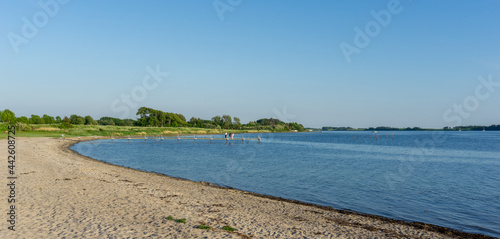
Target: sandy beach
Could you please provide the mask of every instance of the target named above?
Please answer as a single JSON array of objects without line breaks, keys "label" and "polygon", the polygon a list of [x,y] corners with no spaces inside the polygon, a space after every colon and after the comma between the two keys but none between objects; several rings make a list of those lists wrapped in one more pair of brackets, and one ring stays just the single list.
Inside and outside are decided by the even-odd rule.
[{"label": "sandy beach", "polygon": [[[68,148],[76,141],[47,138],[22,138],[16,140],[16,172],[18,176],[16,183],[16,231],[7,230],[7,203],[1,203],[1,221],[0,238],[453,238],[475,236],[435,226],[409,223],[372,216],[340,211],[324,207],[259,195],[234,189],[223,188],[204,183],[189,181],[108,164],[79,155]],[[0,172],[3,184],[1,196],[2,202],[6,202],[8,194],[7,179],[8,175],[6,159]],[[7,159],[6,150],[0,150],[0,158]],[[223,226],[229,226],[237,230],[231,232],[223,230]],[[7,140],[0,140],[0,147],[7,148]],[[168,219],[185,219],[185,224]],[[210,227],[210,229],[198,228],[202,224]]]}]

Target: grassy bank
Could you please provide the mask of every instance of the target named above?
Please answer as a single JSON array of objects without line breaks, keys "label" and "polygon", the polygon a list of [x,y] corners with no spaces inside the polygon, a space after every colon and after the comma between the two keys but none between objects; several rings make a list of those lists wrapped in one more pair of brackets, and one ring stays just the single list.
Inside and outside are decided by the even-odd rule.
[{"label": "grassy bank", "polygon": [[[67,129],[62,129],[55,124],[51,125],[47,124],[33,124],[28,126],[29,128],[22,131],[18,130],[16,132],[16,137],[61,137],[62,133],[66,137],[112,136],[154,136],[165,135],[163,136],[182,135],[189,135],[218,134],[222,134],[226,132],[239,133],[246,133],[271,132],[266,130],[246,130],[214,129],[187,127],[150,127],[128,126],[112,126],[90,125],[75,125],[71,128]],[[4,139],[8,136],[6,132],[8,126],[6,123],[0,123],[0,139]]]}]

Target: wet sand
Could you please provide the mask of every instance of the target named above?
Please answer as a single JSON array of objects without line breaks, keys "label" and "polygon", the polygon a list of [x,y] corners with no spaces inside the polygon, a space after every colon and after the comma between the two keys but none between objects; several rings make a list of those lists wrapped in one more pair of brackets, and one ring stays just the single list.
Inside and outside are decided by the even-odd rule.
[{"label": "wet sand", "polygon": [[[17,138],[16,172],[18,177],[16,181],[16,231],[7,230],[7,203],[0,203],[1,217],[0,238],[460,238],[483,237],[422,223],[408,223],[375,216],[337,210],[331,208],[255,194],[238,190],[219,187],[206,183],[195,182],[108,164],[82,156],[68,148],[76,141],[48,138]],[[2,201],[7,201],[8,188],[4,186],[1,193]],[[8,172],[2,169],[0,175],[5,185]],[[0,140],[0,148],[7,148],[7,140]],[[7,159],[6,150],[0,150],[0,158]],[[232,232],[224,230],[225,225],[237,229]],[[198,228],[202,224],[211,227],[209,229]],[[171,219],[185,219],[185,224]],[[3,168],[7,168],[6,160],[2,160]]]}]

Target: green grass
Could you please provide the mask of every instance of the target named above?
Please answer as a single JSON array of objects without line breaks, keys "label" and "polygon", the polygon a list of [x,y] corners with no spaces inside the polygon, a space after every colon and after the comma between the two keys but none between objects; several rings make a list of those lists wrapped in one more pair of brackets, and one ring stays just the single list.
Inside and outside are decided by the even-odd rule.
[{"label": "green grass", "polygon": [[186,219],[184,218],[180,219],[176,219],[175,221],[178,223],[186,223]]},{"label": "green grass", "polygon": [[[75,125],[71,128],[67,129],[60,129],[58,124],[48,125],[50,124],[30,124],[29,126],[30,130],[26,131],[17,131],[15,136],[20,137],[61,137],[63,133],[65,137],[94,137],[92,136],[108,137],[112,136],[117,137],[124,136],[122,137],[131,136],[157,136],[161,135],[165,136],[182,135],[188,135],[221,134],[228,132],[239,134],[240,133],[247,133],[248,131],[255,132],[251,130],[222,130],[188,127],[150,127],[128,126],[112,126],[90,125]],[[0,139],[6,139],[8,134],[3,132],[7,131],[8,124],[4,123],[0,123]],[[267,131],[258,131],[261,132],[269,132]]]},{"label": "green grass", "polygon": [[207,230],[211,228],[210,226],[207,226],[203,224],[201,224],[197,227],[200,229],[204,229]]},{"label": "green grass", "polygon": [[223,227],[222,228],[222,229],[228,231],[232,232],[236,230],[237,229],[230,227],[232,226],[225,226]]},{"label": "green grass", "polygon": [[171,216],[166,217],[167,220],[172,220],[178,223],[186,223],[186,218],[179,219],[175,219]]}]

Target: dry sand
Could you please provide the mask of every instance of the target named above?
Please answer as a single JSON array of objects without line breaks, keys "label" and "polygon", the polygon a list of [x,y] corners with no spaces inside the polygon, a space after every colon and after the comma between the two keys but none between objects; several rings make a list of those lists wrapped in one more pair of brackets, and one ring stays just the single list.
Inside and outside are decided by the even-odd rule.
[{"label": "dry sand", "polygon": [[[16,231],[7,230],[7,177],[7,140],[0,140],[0,156],[2,160],[0,175],[2,181],[1,198],[0,238],[444,238],[461,236],[460,233],[435,226],[420,224],[412,224],[381,218],[334,210],[330,208],[265,197],[242,191],[212,186],[205,183],[199,183],[107,164],[76,154],[67,147],[75,141],[47,138],[17,138],[17,173],[19,177],[16,182],[17,212]],[[168,215],[175,219],[186,218],[186,223],[179,223],[173,220],[167,220]],[[222,229],[225,225],[237,229],[233,232],[228,232]],[[212,228],[208,230],[197,228],[202,223]]]}]

